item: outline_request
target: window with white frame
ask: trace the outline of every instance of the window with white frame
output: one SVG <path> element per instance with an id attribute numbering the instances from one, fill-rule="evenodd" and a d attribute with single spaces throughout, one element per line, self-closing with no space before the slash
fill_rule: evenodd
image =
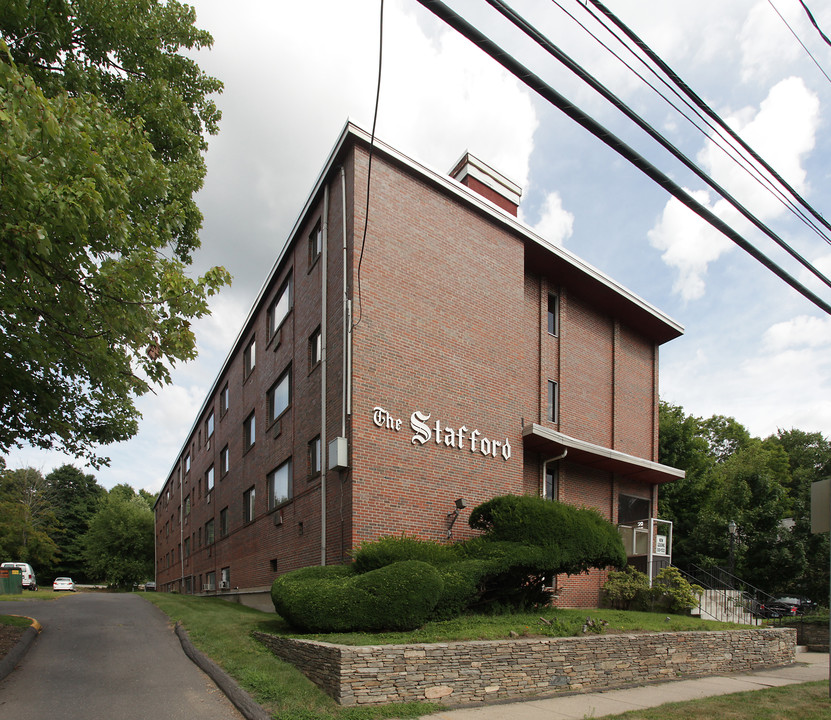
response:
<path id="1" fill-rule="evenodd" d="M 225 445 L 220 452 L 220 477 L 224 477 L 229 471 L 230 467 L 229 446 Z"/>
<path id="2" fill-rule="evenodd" d="M 309 475 L 313 477 L 320 474 L 321 470 L 321 439 L 319 435 L 308 443 Z"/>
<path id="3" fill-rule="evenodd" d="M 549 380 L 547 386 L 548 390 L 547 405 L 547 411 L 546 420 L 553 422 L 558 422 L 558 383 L 554 381 Z"/>
<path id="4" fill-rule="evenodd" d="M 310 268 L 322 253 L 323 236 L 321 221 L 318 220 L 309 236 L 309 266 Z"/>
<path id="5" fill-rule="evenodd" d="M 244 379 L 248 378 L 253 371 L 256 365 L 256 338 L 252 338 L 248 345 L 246 347 L 243 355 Z"/>
<path id="6" fill-rule="evenodd" d="M 254 519 L 255 507 L 255 497 L 256 493 L 254 485 L 243 493 L 243 522 L 247 523 L 252 521 Z"/>
<path id="7" fill-rule="evenodd" d="M 289 406 L 291 401 L 291 367 L 289 366 L 270 389 L 267 394 L 268 423 L 270 424 L 282 415 Z"/>
<path id="8" fill-rule="evenodd" d="M 320 326 L 318 327 L 309 338 L 308 347 L 309 368 L 310 370 L 322 361 L 322 338 Z"/>
<path id="9" fill-rule="evenodd" d="M 229 386 L 227 381 L 220 392 L 220 416 L 224 416 L 229 408 Z"/>
<path id="10" fill-rule="evenodd" d="M 214 486 L 215 482 L 215 472 L 214 467 L 212 464 L 208 469 L 206 473 L 206 493 L 211 492 Z"/>
<path id="11" fill-rule="evenodd" d="M 288 459 L 278 467 L 267 475 L 268 499 L 268 508 L 272 509 L 279 504 L 288 500 L 291 496 L 292 475 L 291 470 L 291 459 Z"/>
<path id="12" fill-rule="evenodd" d="M 249 450 L 255 443 L 256 437 L 256 427 L 255 414 L 253 411 L 246 419 L 243 424 L 243 446 L 244 452 Z"/>
<path id="13" fill-rule="evenodd" d="M 547 329 L 549 334 L 555 336 L 559 335 L 559 296 L 550 293 L 548 296 L 547 321 Z"/>
<path id="14" fill-rule="evenodd" d="M 268 319 L 268 336 L 270 340 L 277 332 L 291 309 L 291 291 L 292 289 L 291 276 L 289 276 L 282 285 L 277 295 L 269 307 L 267 315 Z"/>

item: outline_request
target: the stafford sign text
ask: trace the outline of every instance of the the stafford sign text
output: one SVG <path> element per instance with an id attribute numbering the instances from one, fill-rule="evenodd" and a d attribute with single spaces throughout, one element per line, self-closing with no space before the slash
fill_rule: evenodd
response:
<path id="1" fill-rule="evenodd" d="M 443 425 L 440 419 L 431 420 L 431 414 L 416 411 L 411 414 L 409 424 L 414 434 L 411 440 L 412 444 L 424 445 L 431 441 L 438 445 L 472 452 L 495 458 L 501 456 L 504 461 L 510 460 L 512 450 L 508 437 L 501 441 L 488 438 L 477 429 L 472 429 L 464 425 L 454 427 Z M 402 420 L 395 417 L 382 407 L 375 407 L 373 411 L 373 423 L 378 427 L 397 432 L 402 429 Z"/>

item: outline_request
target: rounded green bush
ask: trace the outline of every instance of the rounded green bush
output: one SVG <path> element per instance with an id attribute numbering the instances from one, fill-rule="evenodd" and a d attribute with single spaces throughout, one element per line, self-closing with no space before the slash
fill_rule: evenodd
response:
<path id="1" fill-rule="evenodd" d="M 329 568 L 306 568 L 288 573 L 277 578 L 273 583 L 271 593 L 275 609 L 284 619 L 300 630 L 308 632 L 341 632 L 354 631 L 413 630 L 424 624 L 433 612 L 441 595 L 443 582 L 439 572 L 429 564 L 414 560 L 393 563 L 387 566 L 358 575 L 351 566 L 333 566 Z"/>

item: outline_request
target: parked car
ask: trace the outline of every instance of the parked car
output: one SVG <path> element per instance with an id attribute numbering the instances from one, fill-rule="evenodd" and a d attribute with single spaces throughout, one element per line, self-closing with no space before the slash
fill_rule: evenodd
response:
<path id="1" fill-rule="evenodd" d="M 54 592 L 62 591 L 66 591 L 75 592 L 75 584 L 71 578 L 67 577 L 59 577 L 54 580 L 52 588 Z"/>
<path id="2" fill-rule="evenodd" d="M 0 565 L 0 567 L 7 569 L 17 568 L 21 571 L 22 579 L 22 588 L 37 591 L 38 587 L 36 581 L 35 573 L 32 568 L 28 563 L 16 562 L 5 562 Z"/>
<path id="3" fill-rule="evenodd" d="M 150 581 L 146 583 L 145 582 L 144 590 L 147 591 L 156 591 L 156 584 L 154 581 Z"/>
<path id="4" fill-rule="evenodd" d="M 811 602 L 808 598 L 795 596 L 778 597 L 774 602 L 769 604 L 769 609 L 777 613 L 779 617 L 802 615 L 809 613 L 815 609 L 815 604 Z"/>

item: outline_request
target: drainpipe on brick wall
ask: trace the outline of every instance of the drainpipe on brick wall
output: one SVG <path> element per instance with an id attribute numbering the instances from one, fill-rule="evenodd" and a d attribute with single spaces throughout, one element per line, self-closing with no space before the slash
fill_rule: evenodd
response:
<path id="1" fill-rule="evenodd" d="M 549 460 L 544 461 L 542 469 L 543 469 L 542 483 L 541 484 L 544 492 L 545 487 L 545 483 L 547 471 L 547 467 L 550 463 L 559 461 L 563 459 L 567 456 L 568 449 L 566 447 L 561 454 L 548 459 Z M 557 494 L 559 495 L 559 482 L 558 485 L 558 490 Z M 558 500 L 555 497 L 554 500 Z"/>
<path id="2" fill-rule="evenodd" d="M 349 310 L 347 254 L 347 218 L 346 195 L 346 180 L 345 171 L 342 164 L 340 168 L 342 204 L 342 255 L 343 277 L 343 314 L 342 385 L 342 416 L 341 437 L 346 437 L 346 420 L 350 401 L 349 384 L 349 355 L 348 350 L 351 346 L 350 340 L 351 332 L 351 314 Z"/>
<path id="3" fill-rule="evenodd" d="M 327 182 L 324 189 L 323 232 L 322 246 L 321 299 L 321 422 L 320 445 L 321 480 L 321 565 L 326 565 L 326 548 L 327 544 L 326 529 L 327 517 L 326 498 L 327 492 L 326 473 L 328 460 L 326 438 L 327 396 L 327 305 L 328 271 L 329 186 Z"/>

